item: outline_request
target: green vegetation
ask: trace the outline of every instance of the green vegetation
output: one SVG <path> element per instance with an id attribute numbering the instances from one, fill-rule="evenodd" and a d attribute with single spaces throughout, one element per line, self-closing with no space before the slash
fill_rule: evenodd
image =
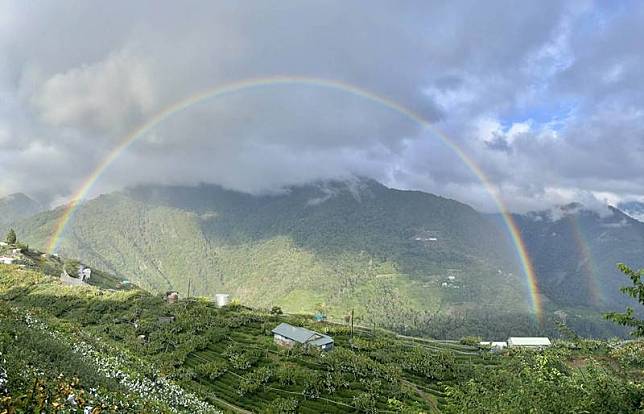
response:
<path id="1" fill-rule="evenodd" d="M 14 229 L 10 229 L 7 233 L 5 239 L 6 243 L 13 245 L 17 242 L 17 237 Z"/>
<path id="2" fill-rule="evenodd" d="M 640 382 L 644 376 L 644 347 L 643 342 L 561 341 L 548 351 L 493 353 L 457 342 L 401 337 L 386 331 L 356 327 L 353 335 L 349 326 L 315 321 L 311 317 L 250 309 L 237 304 L 218 309 L 211 301 L 190 298 L 171 304 L 140 289 L 114 290 L 91 286 L 66 286 L 35 268 L 0 265 L 0 406 L 10 412 L 73 412 L 73 408 L 90 407 L 97 412 L 228 412 L 304 413 L 403 412 L 407 413 L 470 412 L 632 412 L 643 408 L 644 390 Z M 270 330 L 283 321 L 332 335 L 336 348 L 327 354 L 303 348 L 283 349 L 275 346 Z"/>
<path id="3" fill-rule="evenodd" d="M 644 284 L 642 281 L 642 276 L 644 276 L 644 269 L 636 271 L 623 264 L 619 264 L 618 267 L 620 271 L 630 278 L 634 286 L 624 287 L 619 290 L 627 295 L 637 300 L 639 304 L 644 306 Z M 619 324 L 633 329 L 631 335 L 638 337 L 644 337 L 644 321 L 637 318 L 634 310 L 630 307 L 628 307 L 625 313 L 619 313 L 613 312 L 606 314 L 606 318 Z"/>
<path id="4" fill-rule="evenodd" d="M 570 204 L 559 209 L 514 216 L 538 276 L 540 289 L 547 298 L 558 305 L 561 309 L 570 308 L 592 307 L 601 313 L 626 306 L 631 302 L 614 287 L 623 285 L 623 274 L 614 266 L 620 262 L 628 263 L 636 267 L 644 267 L 644 224 L 611 207 L 606 209 L 601 215 L 597 212 L 583 209 L 580 204 Z"/>
<path id="5" fill-rule="evenodd" d="M 600 344 L 592 351 L 577 352 L 566 349 L 563 343 L 553 348 L 542 352 L 527 351 L 511 352 L 508 356 L 501 358 L 500 364 L 494 367 L 478 366 L 473 369 L 469 380 L 447 388 L 447 403 L 444 412 L 451 413 L 557 413 L 632 413 L 643 409 L 644 385 L 640 382 L 626 381 L 618 375 L 614 369 L 607 369 L 606 364 L 610 348 L 605 344 Z"/>

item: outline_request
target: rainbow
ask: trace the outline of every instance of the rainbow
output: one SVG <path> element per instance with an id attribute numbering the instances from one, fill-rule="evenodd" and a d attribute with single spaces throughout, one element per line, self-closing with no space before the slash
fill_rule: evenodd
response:
<path id="1" fill-rule="evenodd" d="M 53 233 L 49 240 L 47 249 L 51 254 L 58 248 L 62 234 L 78 206 L 108 167 L 134 142 L 168 118 L 196 104 L 209 99 L 217 98 L 252 88 L 268 87 L 279 85 L 299 85 L 319 87 L 345 92 L 383 106 L 404 116 L 435 133 L 465 164 L 478 178 L 490 194 L 502 216 L 516 250 L 527 281 L 530 294 L 531 306 L 540 322 L 542 317 L 542 306 L 536 276 L 531 262 L 517 226 L 504 204 L 497 190 L 478 165 L 455 143 L 446 135 L 417 113 L 388 98 L 357 86 L 340 81 L 320 78 L 297 76 L 274 76 L 269 77 L 245 79 L 217 86 L 200 92 L 172 104 L 159 112 L 145 123 L 132 131 L 104 158 L 73 195 L 70 202 L 66 206 L 63 213 L 56 222 Z"/>
<path id="2" fill-rule="evenodd" d="M 582 261 L 581 265 L 588 279 L 588 287 L 595 305 L 600 305 L 603 301 L 603 296 L 602 292 L 599 288 L 600 283 L 598 279 L 599 277 L 599 273 L 594 262 L 593 257 L 588 244 L 584 236 L 578 221 L 579 220 L 578 215 L 570 214 L 569 217 L 572 233 L 578 251 L 581 257 Z"/>

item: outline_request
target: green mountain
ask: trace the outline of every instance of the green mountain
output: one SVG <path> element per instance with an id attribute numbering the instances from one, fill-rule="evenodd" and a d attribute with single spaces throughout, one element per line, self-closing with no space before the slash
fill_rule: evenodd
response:
<path id="1" fill-rule="evenodd" d="M 24 194 L 20 193 L 16 193 L 0 198 L 0 229 L 4 228 L 10 224 L 20 219 L 29 217 L 45 209 L 41 205 Z"/>
<path id="2" fill-rule="evenodd" d="M 622 308 L 627 305 L 633 306 L 633 302 L 619 291 L 618 287 L 623 286 L 627 281 L 617 269 L 616 264 L 621 262 L 636 268 L 644 268 L 644 223 L 633 219 L 616 208 L 610 207 L 600 212 L 589 210 L 578 204 L 571 204 L 548 211 L 537 212 L 515 217 L 535 267 L 541 289 L 548 298 L 561 306 L 588 307 L 604 311 Z"/>
<path id="3" fill-rule="evenodd" d="M 360 179 L 348 182 L 326 182 L 289 188 L 275 195 L 249 195 L 210 185 L 191 187 L 143 186 L 102 196 L 84 203 L 74 214 L 57 249 L 63 255 L 79 257 L 93 267 L 107 270 L 154 292 L 178 290 L 184 295 L 212 297 L 215 293 L 228 293 L 245 305 L 267 308 L 277 305 L 290 312 L 320 312 L 335 320 L 341 320 L 353 309 L 363 323 L 436 338 L 454 338 L 473 333 L 502 338 L 512 334 L 555 333 L 554 320 L 564 316 L 581 335 L 610 337 L 625 332 L 602 319 L 601 312 L 620 309 L 632 303 L 618 291 L 625 281 L 614 265 L 621 261 L 636 267 L 644 265 L 644 225 L 614 209 L 601 216 L 573 204 L 556 213 L 544 212 L 515 216 L 536 270 L 545 311 L 545 324 L 539 326 L 527 306 L 525 281 L 504 227 L 498 223 L 498 217 L 483 215 L 463 203 L 421 192 L 390 189 L 372 180 Z M 32 216 L 15 224 L 20 239 L 41 248 L 47 244 L 62 208 Z"/>
<path id="4" fill-rule="evenodd" d="M 431 327 L 433 336 L 459 335 L 468 329 L 463 320 L 474 317 L 488 321 L 480 324 L 482 330 L 492 329 L 492 319 L 508 314 L 519 315 L 525 332 L 535 329 L 526 309 L 520 273 L 506 239 L 491 220 L 464 204 L 421 192 L 390 189 L 370 179 L 350 182 L 329 182 L 291 188 L 279 194 L 256 196 L 226 190 L 216 186 L 178 187 L 145 186 L 96 198 L 85 203 L 77 210 L 65 233 L 59 248 L 61 254 L 80 257 L 90 265 L 110 271 L 154 291 L 178 290 L 185 294 L 211 296 L 218 292 L 226 292 L 248 305 L 263 307 L 280 306 L 288 311 L 309 312 L 321 310 L 333 318 L 342 319 L 352 308 L 366 322 L 406 331 L 427 331 Z M 62 208 L 40 214 L 17 225 L 19 237 L 34 246 L 44 247 Z M 502 336 L 508 332 L 505 326 L 497 333 Z"/>
<path id="5" fill-rule="evenodd" d="M 383 330 L 314 321 L 309 315 L 283 315 L 234 305 L 217 308 L 211 301 L 191 298 L 172 303 L 140 289 L 117 290 L 88 285 L 67 286 L 59 278 L 46 275 L 41 269 L 0 264 L 0 411 L 8 413 L 36 412 L 41 413 L 355 413 L 414 413 L 563 412 L 628 413 L 642 409 L 644 345 L 643 341 L 556 341 L 551 349 L 531 351 L 512 348 L 499 354 L 456 342 L 403 337 Z M 334 341 L 333 351 L 321 353 L 314 348 L 283 348 L 275 344 L 271 330 L 283 322 L 328 334 Z M 28 257 L 43 257 L 38 252 L 22 251 Z M 478 338 L 467 338 L 461 342 L 478 343 Z M 46 255 L 46 261 L 59 260 Z"/>

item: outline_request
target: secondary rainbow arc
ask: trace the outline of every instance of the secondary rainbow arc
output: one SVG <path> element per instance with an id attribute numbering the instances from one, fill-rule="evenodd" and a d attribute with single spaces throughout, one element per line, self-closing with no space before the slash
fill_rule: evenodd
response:
<path id="1" fill-rule="evenodd" d="M 594 261 L 592 252 L 589 244 L 583 232 L 579 222 L 579 216 L 574 214 L 568 215 L 574 241 L 581 260 L 580 265 L 583 272 L 588 279 L 587 281 L 592 300 L 597 307 L 602 304 L 604 299 L 602 290 L 600 289 L 601 283 L 599 276 L 599 272 Z"/>
<path id="2" fill-rule="evenodd" d="M 536 275 L 517 226 L 508 210 L 505 206 L 496 188 L 473 159 L 466 154 L 458 145 L 419 114 L 388 98 L 357 86 L 336 80 L 301 76 L 274 76 L 268 77 L 246 79 L 217 86 L 197 93 L 164 108 L 145 123 L 132 131 L 103 159 L 72 196 L 71 200 L 66 206 L 63 213 L 57 221 L 47 246 L 48 253 L 54 253 L 58 247 L 66 226 L 81 202 L 108 167 L 134 142 L 169 117 L 207 99 L 211 99 L 253 88 L 281 85 L 302 85 L 326 88 L 345 92 L 384 106 L 416 122 L 439 137 L 479 179 L 491 196 L 499 211 L 508 230 L 526 278 L 530 296 L 531 306 L 540 322 L 542 319 L 542 305 Z"/>

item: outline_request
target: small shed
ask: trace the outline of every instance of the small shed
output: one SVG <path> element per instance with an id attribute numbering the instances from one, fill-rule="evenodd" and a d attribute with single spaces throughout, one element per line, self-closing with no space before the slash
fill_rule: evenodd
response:
<path id="1" fill-rule="evenodd" d="M 307 347 L 310 346 L 318 348 L 323 351 L 329 351 L 333 349 L 334 341 L 331 337 L 302 327 L 296 327 L 286 323 L 282 323 L 272 330 L 274 336 L 274 341 L 277 345 L 290 348 L 296 344 L 300 344 Z"/>
<path id="2" fill-rule="evenodd" d="M 551 341 L 546 337 L 510 337 L 507 341 L 508 347 L 513 347 L 536 348 L 542 348 L 551 346 Z"/>

